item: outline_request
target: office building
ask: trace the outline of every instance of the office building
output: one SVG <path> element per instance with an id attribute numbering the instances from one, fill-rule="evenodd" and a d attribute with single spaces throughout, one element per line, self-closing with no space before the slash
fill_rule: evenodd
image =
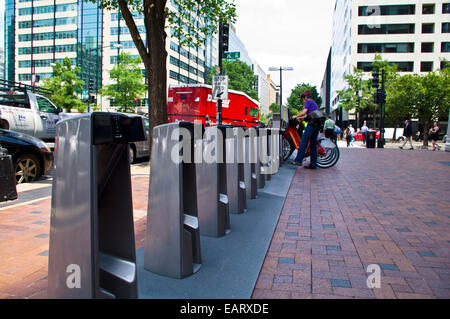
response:
<path id="1" fill-rule="evenodd" d="M 57 62 L 61 62 L 67 56 L 74 65 L 82 66 L 82 78 L 87 84 L 89 76 L 95 80 L 95 87 L 100 88 L 101 82 L 96 65 L 101 65 L 102 23 L 102 11 L 95 4 L 74 0 L 6 0 L 5 21 L 5 70 L 7 80 L 18 81 L 28 84 L 40 84 L 44 78 L 52 77 L 52 65 Z"/>
<path id="2" fill-rule="evenodd" d="M 354 114 L 341 110 L 338 91 L 347 88 L 344 76 L 353 72 L 353 68 L 357 67 L 367 72 L 372 71 L 372 62 L 376 53 L 380 53 L 383 59 L 397 65 L 399 71 L 407 73 L 423 73 L 437 70 L 443 66 L 442 59 L 450 60 L 450 0 L 444 0 L 352 0 L 336 0 L 333 21 L 333 30 L 331 54 L 331 76 L 330 109 L 335 117 L 342 113 L 341 120 L 345 122 L 355 118 Z M 371 75 L 367 73 L 367 78 Z"/>

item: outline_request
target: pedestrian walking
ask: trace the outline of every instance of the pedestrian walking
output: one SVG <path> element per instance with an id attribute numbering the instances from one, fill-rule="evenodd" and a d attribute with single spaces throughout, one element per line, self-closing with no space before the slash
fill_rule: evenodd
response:
<path id="1" fill-rule="evenodd" d="M 347 142 L 347 146 L 348 148 L 351 144 L 353 136 L 352 135 L 351 131 L 349 127 L 347 127 L 345 131 L 344 136 Z"/>
<path id="2" fill-rule="evenodd" d="M 335 131 L 334 129 L 335 136 L 335 138 L 334 141 L 336 145 L 337 141 L 338 137 L 340 141 L 341 139 L 341 130 L 339 126 L 335 125 Z"/>
<path id="3" fill-rule="evenodd" d="M 368 129 L 366 122 L 367 121 L 364 121 L 363 126 L 361 128 L 361 132 L 363 136 L 363 143 L 365 146 L 366 142 Z"/>
<path id="4" fill-rule="evenodd" d="M 414 148 L 411 140 L 412 138 L 412 128 L 411 124 L 409 120 L 407 120 L 406 119 L 405 124 L 403 135 L 405 138 L 405 140 L 402 146 L 399 146 L 400 149 L 403 149 L 407 142 L 409 141 L 411 148 L 409 149 L 413 150 Z"/>
<path id="5" fill-rule="evenodd" d="M 439 127 L 438 122 L 434 122 L 434 124 L 433 128 L 430 129 L 430 138 L 432 142 L 433 150 L 434 152 L 437 148 L 439 151 L 441 147 L 437 144 L 437 142 L 439 139 Z"/>
<path id="6" fill-rule="evenodd" d="M 303 159 L 309 142 L 310 150 L 311 161 L 309 166 L 305 166 L 305 168 L 312 169 L 317 169 L 317 138 L 320 131 L 320 126 L 312 125 L 312 123 L 308 122 L 305 128 L 295 160 L 290 163 L 298 166 L 302 166 Z M 310 98 L 312 97 L 311 92 L 303 92 L 301 95 L 301 99 L 304 104 L 303 109 L 295 118 L 301 121 L 304 119 L 308 119 L 308 115 L 319 109 L 318 105 Z"/>
<path id="7" fill-rule="evenodd" d="M 354 139 L 355 129 L 353 127 L 351 123 L 349 126 L 349 128 L 351 135 L 351 146 L 355 146 L 353 145 Z"/>
<path id="8" fill-rule="evenodd" d="M 325 137 L 330 139 L 333 140 L 334 140 L 334 134 L 335 126 L 335 122 L 328 116 L 326 121 L 325 121 L 323 130 L 324 130 Z"/>

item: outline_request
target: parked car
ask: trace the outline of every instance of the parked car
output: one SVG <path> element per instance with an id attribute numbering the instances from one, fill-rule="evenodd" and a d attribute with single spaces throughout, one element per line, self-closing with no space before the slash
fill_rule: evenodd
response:
<path id="1" fill-rule="evenodd" d="M 131 163 L 135 163 L 138 158 L 148 157 L 150 155 L 149 142 L 148 143 L 149 135 L 149 122 L 148 118 L 145 117 L 140 115 L 133 115 L 127 114 L 128 116 L 139 117 L 143 120 L 146 137 L 146 141 L 133 142 L 129 144 L 130 162 Z"/>
<path id="2" fill-rule="evenodd" d="M 37 87 L 4 80 L 0 80 L 0 129 L 4 129 L 27 134 L 45 140 L 54 140 L 56 131 L 56 124 L 61 118 L 60 114 L 63 110 L 55 106 L 45 95 L 50 95 L 52 91 Z"/>
<path id="3" fill-rule="evenodd" d="M 51 171 L 53 164 L 53 154 L 48 146 L 41 140 L 25 134 L 15 132 L 8 130 L 0 129 L 0 145 L 7 149 L 9 155 L 11 155 L 13 160 L 14 172 L 17 184 L 34 181 L 47 174 Z"/>

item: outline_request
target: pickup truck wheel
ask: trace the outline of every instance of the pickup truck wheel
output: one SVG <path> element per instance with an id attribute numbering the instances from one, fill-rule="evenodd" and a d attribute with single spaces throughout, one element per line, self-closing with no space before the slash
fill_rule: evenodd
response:
<path id="1" fill-rule="evenodd" d="M 30 182 L 37 180 L 41 174 L 41 170 L 39 161 L 34 154 L 24 154 L 19 156 L 19 157 L 15 163 L 15 173 L 16 183 L 18 184 Z"/>
<path id="2" fill-rule="evenodd" d="M 0 129 L 10 130 L 9 129 L 9 123 L 5 120 L 0 120 Z"/>

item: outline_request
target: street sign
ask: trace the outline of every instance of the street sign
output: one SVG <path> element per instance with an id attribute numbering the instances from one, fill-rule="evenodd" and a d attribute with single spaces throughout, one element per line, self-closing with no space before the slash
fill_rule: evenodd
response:
<path id="1" fill-rule="evenodd" d="M 212 99 L 215 100 L 228 100 L 228 76 L 224 75 L 221 75 L 217 76 L 213 76 L 212 87 Z"/>
<path id="2" fill-rule="evenodd" d="M 240 52 L 224 52 L 223 57 L 225 59 L 228 61 L 229 60 L 233 60 L 235 61 L 240 58 Z"/>
<path id="3" fill-rule="evenodd" d="M 82 99 L 84 99 L 84 100 L 88 99 L 88 90 L 83 90 L 82 93 Z"/>
<path id="4" fill-rule="evenodd" d="M 223 57 L 227 59 L 236 59 L 240 58 L 240 52 L 224 52 Z"/>

